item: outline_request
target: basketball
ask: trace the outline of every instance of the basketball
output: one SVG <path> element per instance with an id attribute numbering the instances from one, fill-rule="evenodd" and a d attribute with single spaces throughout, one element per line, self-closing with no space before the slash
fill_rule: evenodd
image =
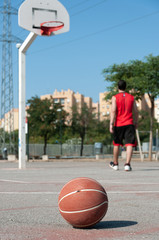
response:
<path id="1" fill-rule="evenodd" d="M 64 186 L 61 191 L 59 195 L 58 202 L 59 210 L 63 218 L 69 223 L 73 226 L 79 228 L 84 228 L 92 226 L 102 220 L 106 213 L 108 208 L 108 199 L 107 194 L 105 190 L 102 185 L 95 180 L 89 178 L 83 177 L 79 178 L 76 178 L 70 181 L 66 184 Z"/>

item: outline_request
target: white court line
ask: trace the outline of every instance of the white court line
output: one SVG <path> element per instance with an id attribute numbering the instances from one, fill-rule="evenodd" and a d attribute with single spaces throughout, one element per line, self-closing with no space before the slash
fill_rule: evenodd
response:
<path id="1" fill-rule="evenodd" d="M 63 184 L 67 181 L 59 181 L 45 182 L 30 182 L 22 181 L 14 180 L 0 179 L 0 182 L 8 182 L 15 183 L 30 184 L 50 184 L 63 183 Z"/>
<path id="2" fill-rule="evenodd" d="M 114 192 L 116 191 L 112 192 L 114 191 L 110 192 L 112 191 L 109 192 L 107 191 L 108 194 L 131 194 L 129 193 L 134 194 L 142 193 L 140 194 L 151 193 L 159 193 L 159 191 L 118 191 Z"/>
<path id="3" fill-rule="evenodd" d="M 61 193 L 59 192 L 0 192 L 0 194 L 8 194 L 12 195 L 10 194 L 17 195 L 46 195 L 44 194 L 49 195 L 58 195 Z M 146 194 L 159 193 L 159 191 L 107 191 L 107 194 L 138 194 L 138 193 L 142 194 Z"/>
<path id="4" fill-rule="evenodd" d="M 117 184 L 132 185 L 159 185 L 159 181 L 158 183 L 142 182 L 143 183 L 139 182 L 126 182 L 128 181 L 124 182 L 126 180 L 123 180 L 123 182 L 117 181 L 119 182 L 116 182 L 108 180 L 98 180 L 98 182 L 102 183 Z"/>
<path id="5" fill-rule="evenodd" d="M 12 180 L 0 179 L 0 182 L 8 182 L 17 183 L 21 183 L 28 184 L 29 182 L 22 181 Z"/>
<path id="6" fill-rule="evenodd" d="M 138 182 L 125 182 L 125 180 L 122 181 L 124 182 L 117 181 L 119 182 L 116 182 L 108 180 L 96 180 L 100 183 L 116 184 L 132 185 L 159 185 L 159 183 L 155 183 L 145 182 L 142 183 Z M 52 184 L 61 183 L 65 184 L 63 183 L 68 183 L 69 180 L 64 180 L 48 182 L 30 182 L 22 181 L 14 180 L 0 179 L 0 182 L 8 182 L 15 183 L 30 184 Z"/>
<path id="7" fill-rule="evenodd" d="M 44 194 L 49 195 L 58 195 L 61 193 L 59 192 L 0 192 L 0 194 L 8 194 L 13 195 L 11 194 L 16 195 L 44 195 L 42 194 L 46 195 Z"/>

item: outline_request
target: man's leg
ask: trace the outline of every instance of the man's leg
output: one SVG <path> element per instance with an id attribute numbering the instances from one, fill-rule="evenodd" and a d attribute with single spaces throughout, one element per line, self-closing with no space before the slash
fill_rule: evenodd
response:
<path id="1" fill-rule="evenodd" d="M 126 149 L 127 147 L 126 152 L 126 164 L 130 164 L 133 151 L 133 147 L 131 146 L 127 146 Z"/>
<path id="2" fill-rule="evenodd" d="M 135 129 L 134 125 L 127 125 L 127 127 L 125 129 L 125 145 L 127 149 L 126 151 L 127 153 L 125 168 L 126 171 L 130 171 L 132 170 L 130 164 L 132 156 L 133 150 L 133 146 L 135 146 Z"/>
<path id="3" fill-rule="evenodd" d="M 133 147 L 131 146 L 127 146 L 126 149 L 127 147 L 126 154 L 127 152 L 126 157 L 126 162 L 124 167 L 125 171 L 131 171 L 132 169 L 130 164 L 133 151 Z"/>
<path id="4" fill-rule="evenodd" d="M 119 150 L 119 146 L 114 146 L 113 153 L 113 160 L 114 164 L 117 164 L 118 166 L 118 162 Z"/>
<path id="5" fill-rule="evenodd" d="M 109 166 L 115 170 L 119 170 L 118 161 L 119 150 L 119 146 L 114 146 L 113 153 L 113 160 L 114 161 L 110 162 Z"/>

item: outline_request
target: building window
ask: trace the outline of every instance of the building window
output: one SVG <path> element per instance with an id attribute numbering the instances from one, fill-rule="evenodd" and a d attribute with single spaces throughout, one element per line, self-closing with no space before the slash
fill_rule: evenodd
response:
<path id="1" fill-rule="evenodd" d="M 109 105 L 107 105 L 107 109 L 109 109 Z"/>
<path id="2" fill-rule="evenodd" d="M 102 114 L 104 117 L 106 115 L 104 111 Z"/>
<path id="3" fill-rule="evenodd" d="M 54 99 L 54 103 L 58 103 L 59 101 L 59 99 Z"/>
<path id="4" fill-rule="evenodd" d="M 109 112 L 107 112 L 107 115 L 109 115 Z"/>
<path id="5" fill-rule="evenodd" d="M 63 98 L 61 98 L 60 101 L 61 104 L 64 104 L 65 103 L 65 99 Z"/>

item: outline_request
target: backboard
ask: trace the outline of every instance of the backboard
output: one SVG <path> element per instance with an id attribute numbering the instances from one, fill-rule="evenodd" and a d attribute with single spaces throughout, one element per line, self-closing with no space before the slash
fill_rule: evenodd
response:
<path id="1" fill-rule="evenodd" d="M 37 34 L 38 35 L 55 35 L 63 33 L 69 31 L 70 25 L 69 15 L 67 11 L 63 5 L 57 0 L 25 0 L 21 5 L 18 12 L 18 22 L 21 27 L 29 31 Z M 56 26 L 59 22 L 61 26 L 54 28 L 57 30 L 49 32 L 49 34 L 45 34 L 45 33 L 46 32 L 41 30 L 41 26 L 42 26 L 44 22 L 45 26 L 47 22 L 49 22 L 48 27 L 50 23 L 56 23 Z"/>

